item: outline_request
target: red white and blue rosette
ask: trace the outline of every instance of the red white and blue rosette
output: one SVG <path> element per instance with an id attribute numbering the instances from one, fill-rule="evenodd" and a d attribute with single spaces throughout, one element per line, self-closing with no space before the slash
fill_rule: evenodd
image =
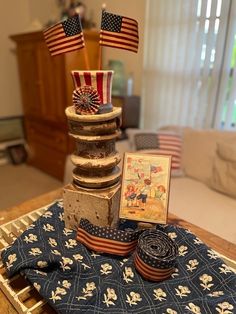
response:
<path id="1" fill-rule="evenodd" d="M 101 104 L 100 96 L 99 95 L 96 89 L 91 86 L 84 85 L 86 86 L 79 87 L 73 91 L 72 97 L 73 103 L 75 107 L 75 111 L 77 114 L 84 115 L 92 115 L 97 113 Z"/>

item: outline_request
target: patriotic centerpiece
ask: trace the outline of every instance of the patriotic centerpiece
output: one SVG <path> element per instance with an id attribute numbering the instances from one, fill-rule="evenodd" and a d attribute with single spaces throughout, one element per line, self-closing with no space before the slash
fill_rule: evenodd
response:
<path id="1" fill-rule="evenodd" d="M 55 57 L 64 53 L 81 50 L 84 60 L 85 68 L 71 71 L 74 88 L 72 95 L 72 106 L 66 108 L 65 112 L 68 120 L 69 134 L 75 140 L 76 150 L 71 156 L 72 162 L 75 166 L 72 176 L 74 181 L 65 187 L 63 196 L 66 226 L 77 230 L 81 219 L 88 219 L 92 224 L 103 227 L 116 226 L 118 221 L 121 170 L 118 165 L 121 159 L 115 148 L 115 143 L 120 134 L 122 108 L 112 107 L 112 87 L 113 71 L 102 69 L 102 54 L 105 47 L 117 49 L 122 49 L 137 53 L 139 40 L 137 21 L 131 18 L 111 13 L 103 9 L 101 16 L 101 26 L 99 39 L 98 64 L 97 69 L 90 69 L 89 59 L 79 14 L 71 17 L 65 21 L 57 23 L 44 31 L 45 40 L 51 56 Z"/>
<path id="2" fill-rule="evenodd" d="M 64 187 L 63 199 L 64 207 L 64 219 L 67 228 L 71 228 L 77 231 L 76 240 L 90 249 L 97 252 L 121 256 L 135 255 L 134 265 L 139 273 L 146 279 L 156 281 L 168 278 L 174 270 L 177 248 L 167 236 L 156 230 L 152 231 L 134 230 L 123 230 L 117 229 L 119 219 L 120 187 L 121 170 L 118 166 L 121 158 L 115 148 L 115 142 L 120 133 L 121 117 L 121 108 L 112 107 L 112 87 L 113 71 L 101 70 L 102 48 L 107 47 L 122 49 L 137 53 L 139 44 L 138 23 L 134 19 L 102 11 L 97 70 L 90 70 L 84 37 L 79 16 L 75 16 L 44 31 L 46 43 L 52 56 L 58 55 L 76 50 L 82 49 L 85 62 L 86 69 L 75 70 L 71 71 L 74 88 L 72 95 L 72 106 L 66 108 L 69 130 L 69 135 L 73 137 L 76 143 L 76 151 L 70 156 L 75 167 L 73 171 L 73 182 Z"/>
<path id="3" fill-rule="evenodd" d="M 124 221 L 117 227 L 120 192 L 120 170 L 118 166 L 120 158 L 115 149 L 115 141 L 119 133 L 121 109 L 111 107 L 111 93 L 112 71 L 90 71 L 87 63 L 87 70 L 71 71 L 75 88 L 73 95 L 73 106 L 66 108 L 69 128 L 69 134 L 76 140 L 76 150 L 72 155 L 72 160 L 76 167 L 73 172 L 73 183 L 66 186 L 63 192 L 63 204 L 59 201 L 50 206 L 40 218 L 15 240 L 12 246 L 2 250 L 2 259 L 9 275 L 23 274 L 58 313 L 191 313 L 216 313 L 227 314 L 234 313 L 236 277 L 228 265 L 218 258 L 215 252 L 206 246 L 188 230 L 173 226 L 155 226 L 152 230 L 137 229 L 133 222 Z M 100 38 L 100 47 L 105 46 L 129 50 L 134 52 L 138 51 L 138 26 L 135 20 L 103 11 Z M 52 57 L 79 49 L 84 49 L 84 56 L 87 61 L 84 39 L 79 16 L 75 16 L 66 21 L 55 25 L 45 31 L 45 39 Z M 150 164 L 150 173 L 154 175 L 160 171 L 160 167 Z M 27 313 L 46 303 L 40 300 L 30 308 Z M 28 293 L 34 287 L 28 286 L 20 292 Z M 10 296 L 16 300 L 24 294 L 16 293 Z M 145 179 L 146 190 L 151 183 L 151 179 Z M 163 192 L 164 186 L 158 184 L 159 192 Z M 13 282 L 18 276 L 4 282 Z M 99 63 L 101 59 L 101 48 Z"/>
<path id="4" fill-rule="evenodd" d="M 126 50 L 137 53 L 139 44 L 138 23 L 134 19 L 104 11 L 102 11 L 97 70 L 90 70 L 84 37 L 79 16 L 75 16 L 44 31 L 46 43 L 52 56 L 58 55 L 72 51 L 82 49 L 86 66 L 85 70 L 75 70 L 71 71 L 74 89 L 72 96 L 73 106 L 66 108 L 70 135 L 75 139 L 76 149 L 71 158 L 75 168 L 73 172 L 73 182 L 65 187 L 63 196 L 66 227 L 77 231 L 77 240 L 88 248 L 97 252 L 121 256 L 135 255 L 134 264 L 138 272 L 146 279 L 156 281 L 168 278 L 174 270 L 177 248 L 168 236 L 156 230 L 145 231 L 141 230 L 130 231 L 117 229 L 120 195 L 120 184 L 121 172 L 118 166 L 121 158 L 115 149 L 115 142 L 120 133 L 119 128 L 121 124 L 121 108 L 112 107 L 112 87 L 113 71 L 101 70 L 102 48 L 107 47 Z M 158 171 L 154 167 L 153 172 Z"/>

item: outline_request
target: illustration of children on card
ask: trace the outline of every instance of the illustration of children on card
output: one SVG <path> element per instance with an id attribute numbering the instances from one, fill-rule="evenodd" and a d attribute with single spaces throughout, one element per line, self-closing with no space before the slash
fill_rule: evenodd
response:
<path id="1" fill-rule="evenodd" d="M 125 198 L 127 202 L 127 207 L 135 206 L 133 205 L 136 204 L 136 200 L 137 194 L 136 195 L 137 189 L 134 184 L 128 184 L 126 188 L 125 194 Z"/>
<path id="2" fill-rule="evenodd" d="M 133 153 L 126 153 L 124 159 L 120 209 L 119 217 L 121 218 L 146 222 L 165 224 L 167 220 L 168 205 L 169 189 L 171 158 L 170 156 L 156 155 Z"/>

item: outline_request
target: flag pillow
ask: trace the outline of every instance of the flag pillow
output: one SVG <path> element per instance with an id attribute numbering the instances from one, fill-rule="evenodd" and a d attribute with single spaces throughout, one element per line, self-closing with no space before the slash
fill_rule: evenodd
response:
<path id="1" fill-rule="evenodd" d="M 135 150 L 153 149 L 157 149 L 159 147 L 158 144 L 158 138 L 156 133 L 144 133 L 146 134 L 141 133 L 140 134 L 136 134 L 134 137 L 135 146 Z"/>
<path id="2" fill-rule="evenodd" d="M 143 131 L 139 129 L 139 130 L 134 131 L 128 135 L 129 139 L 131 142 L 134 151 L 138 151 L 142 153 L 146 153 L 156 155 L 171 155 L 172 159 L 171 166 L 171 176 L 183 176 L 183 171 L 181 167 L 182 140 L 181 134 L 170 132 L 159 132 Z"/>

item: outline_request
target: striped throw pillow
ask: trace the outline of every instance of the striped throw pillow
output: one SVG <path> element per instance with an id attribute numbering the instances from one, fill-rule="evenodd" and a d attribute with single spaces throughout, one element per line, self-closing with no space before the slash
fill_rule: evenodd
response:
<path id="1" fill-rule="evenodd" d="M 183 172 L 181 168 L 181 161 L 182 143 L 182 139 L 180 135 L 175 133 L 160 132 L 156 133 L 157 141 L 157 148 L 146 149 L 145 144 L 143 148 L 140 147 L 140 145 L 135 149 L 143 153 L 147 153 L 155 155 L 171 155 L 172 157 L 171 170 L 171 175 L 174 176 L 182 176 Z M 143 138 L 142 137 L 143 142 L 145 136 L 148 143 L 148 138 L 149 134 L 142 134 Z"/>

